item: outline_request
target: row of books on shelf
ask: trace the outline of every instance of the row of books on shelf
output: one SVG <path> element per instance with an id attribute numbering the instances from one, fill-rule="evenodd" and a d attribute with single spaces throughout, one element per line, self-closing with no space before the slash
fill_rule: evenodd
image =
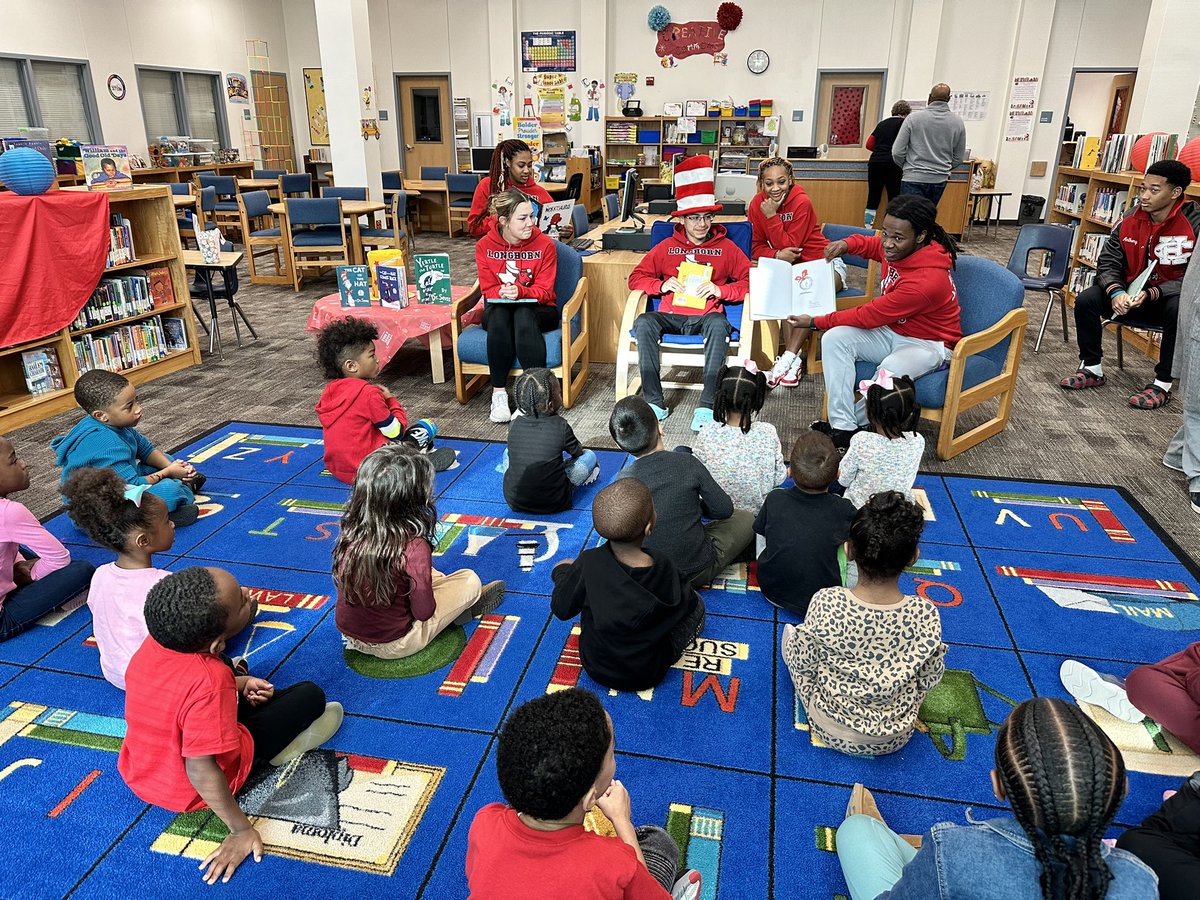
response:
<path id="1" fill-rule="evenodd" d="M 1084 266 L 1075 266 L 1070 270 L 1067 288 L 1072 294 L 1077 295 L 1091 286 L 1095 281 L 1097 274 L 1095 270 Z"/>
<path id="2" fill-rule="evenodd" d="M 1113 225 L 1122 218 L 1129 203 L 1129 190 L 1121 190 L 1111 187 L 1101 187 L 1096 189 L 1091 203 L 1089 216 L 1097 221 L 1109 225 Z"/>
<path id="3" fill-rule="evenodd" d="M 125 217 L 115 213 L 110 216 L 110 244 L 107 256 L 106 267 L 110 267 L 127 263 L 135 260 L 135 254 L 131 222 Z"/>
<path id="4" fill-rule="evenodd" d="M 1054 207 L 1057 211 L 1078 215 L 1082 215 L 1087 193 L 1087 182 L 1064 182 L 1059 187 L 1054 202 Z"/>
<path id="5" fill-rule="evenodd" d="M 1096 264 L 1101 251 L 1108 236 L 1106 233 L 1092 232 L 1084 235 L 1078 250 L 1078 254 L 1079 258 L 1094 265 Z"/>
<path id="6" fill-rule="evenodd" d="M 1076 140 L 1072 166 L 1081 169 L 1096 169 L 1108 173 L 1119 173 L 1128 171 L 1131 167 L 1131 156 L 1134 145 L 1143 137 L 1150 138 L 1145 168 L 1164 159 L 1175 159 L 1181 140 L 1179 133 L 1157 133 L 1146 135 L 1130 133 L 1116 133 L 1103 140 L 1100 136 L 1082 136 Z"/>
<path id="7" fill-rule="evenodd" d="M 638 142 L 638 127 L 636 122 L 609 122 L 606 126 L 606 141 L 609 143 L 628 143 L 633 144 Z"/>
<path id="8" fill-rule="evenodd" d="M 126 276 L 102 278 L 93 294 L 71 325 L 73 331 L 127 318 L 143 313 L 173 305 L 175 300 L 169 268 L 162 266 L 147 270 L 133 269 Z"/>
<path id="9" fill-rule="evenodd" d="M 80 373 L 97 368 L 113 371 L 121 371 L 159 360 L 170 354 L 188 349 L 186 328 L 183 318 L 155 316 L 141 322 L 116 328 L 110 331 L 87 334 L 72 341 L 77 368 Z"/>

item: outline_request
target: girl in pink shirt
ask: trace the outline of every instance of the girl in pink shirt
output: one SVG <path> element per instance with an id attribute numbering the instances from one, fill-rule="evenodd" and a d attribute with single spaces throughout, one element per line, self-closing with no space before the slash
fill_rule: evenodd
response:
<path id="1" fill-rule="evenodd" d="M 9 439 L 0 436 L 0 599 L 0 640 L 5 640 L 23 631 L 44 615 L 85 595 L 94 569 L 91 563 L 82 560 L 72 561 L 66 548 L 42 526 L 24 505 L 8 499 L 9 495 L 29 488 L 30 481 L 26 464 L 18 457 Z M 28 548 L 32 558 L 25 559 L 20 547 Z"/>
<path id="2" fill-rule="evenodd" d="M 99 650 L 101 669 L 105 678 L 118 688 L 125 690 L 125 672 L 130 660 L 148 635 L 143 611 L 146 597 L 152 587 L 170 572 L 152 567 L 152 555 L 169 550 L 174 543 L 175 527 L 168 517 L 168 505 L 145 485 L 129 486 L 113 469 L 85 467 L 73 472 L 63 487 L 72 520 L 97 543 L 116 552 L 118 559 L 95 570 L 88 601 L 93 617 L 93 633 Z"/>

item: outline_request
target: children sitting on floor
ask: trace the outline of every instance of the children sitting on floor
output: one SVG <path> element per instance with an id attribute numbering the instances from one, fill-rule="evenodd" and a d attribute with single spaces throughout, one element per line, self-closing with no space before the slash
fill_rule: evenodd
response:
<path id="1" fill-rule="evenodd" d="M 6 437 L 0 436 L 0 642 L 23 631 L 47 613 L 86 595 L 95 567 L 85 560 L 72 560 L 69 551 L 19 502 L 8 498 L 11 494 L 27 489 L 30 483 L 27 467 Z"/>
<path id="2" fill-rule="evenodd" d="M 914 430 L 920 415 L 920 408 L 916 401 L 916 390 L 911 378 L 907 376 L 894 377 L 883 369 L 874 382 L 860 382 L 870 429 L 855 432 L 840 466 L 838 480 L 846 489 L 844 496 L 857 508 L 861 508 L 874 493 L 891 490 L 898 491 L 913 500 L 913 488 L 924 450 L 925 438 Z"/>
<path id="3" fill-rule="evenodd" d="M 154 447 L 136 428 L 143 415 L 135 387 L 122 374 L 94 368 L 80 376 L 74 387 L 74 398 L 87 415 L 68 434 L 54 438 L 50 443 L 62 471 L 61 480 L 64 485 L 72 472 L 81 467 L 112 468 L 128 485 L 149 485 L 151 492 L 166 502 L 171 520 L 177 527 L 193 524 L 200 515 L 193 492 L 201 487 L 205 479 L 189 462 L 172 459 Z"/>
<path id="4" fill-rule="evenodd" d="M 836 849 L 852 900 L 926 900 L 930 898 L 987 898 L 991 900 L 1031 900 L 1039 898 L 1079 898 L 1083 900 L 1146 900 L 1159 896 L 1153 872 L 1130 853 L 1104 845 L 1103 838 L 1125 797 L 1128 785 L 1122 754 L 1105 733 L 1076 706 L 1055 698 L 1040 697 L 1020 703 L 997 730 L 991 785 L 996 798 L 1009 804 L 1012 814 L 981 821 L 967 811 L 968 825 L 935 824 L 925 836 L 909 841 L 887 828 L 868 792 L 856 785 L 848 815 L 836 833 Z M 1195 896 L 1195 880 L 1185 896 Z"/>
<path id="5" fill-rule="evenodd" d="M 608 688 L 624 691 L 639 691 L 655 687 L 704 628 L 705 605 L 686 577 L 661 551 L 644 550 L 642 544 L 655 528 L 655 509 L 649 488 L 635 478 L 620 478 L 599 492 L 592 503 L 594 529 L 606 542 L 597 548 L 583 551 L 577 559 L 558 562 L 551 575 L 555 583 L 550 609 L 561 620 L 581 617 L 579 648 L 583 668 L 592 679 Z"/>
<path id="6" fill-rule="evenodd" d="M 929 599 L 901 593 L 898 582 L 903 570 L 918 559 L 918 543 L 924 524 L 923 509 L 894 491 L 874 495 L 853 519 L 846 555 L 858 563 L 860 579 L 855 590 L 839 587 L 820 590 L 813 597 L 803 625 L 784 627 L 782 652 L 798 696 L 807 713 L 812 736 L 831 748 L 853 755 L 877 756 L 898 751 L 911 737 L 924 696 L 943 678 L 946 647 L 942 642 L 939 612 Z"/>
<path id="7" fill-rule="evenodd" d="M 518 413 L 509 426 L 507 447 L 499 471 L 504 472 L 503 491 L 505 499 L 513 511 L 544 514 L 561 512 L 571 508 L 573 487 L 592 483 L 599 477 L 600 469 L 595 452 L 581 446 L 569 424 L 558 413 L 561 403 L 561 390 L 558 380 L 548 368 L 537 368 L 524 371 L 514 382 L 513 393 Z M 564 462 L 564 454 L 571 458 Z"/>
<path id="8" fill-rule="evenodd" d="M 766 394 L 766 378 L 751 362 L 745 366 L 726 366 L 720 372 L 713 414 L 715 421 L 702 427 L 693 444 L 693 453 L 705 466 L 719 485 L 729 494 L 736 508 L 758 513 L 767 494 L 785 480 L 787 472 L 777 431 L 771 423 L 754 420 L 762 408 Z"/>
<path id="9" fill-rule="evenodd" d="M 263 840 L 234 798 L 256 766 L 282 766 L 331 738 L 339 729 L 344 711 L 339 703 L 326 701 L 322 689 L 308 681 L 278 691 L 264 679 L 235 673 L 232 662 L 223 653 L 227 643 L 253 620 L 258 605 L 230 572 L 217 568 L 191 567 L 169 575 L 150 590 L 144 607 L 149 636 L 131 659 L 126 673 L 125 734 L 118 758 L 118 769 L 129 788 L 145 802 L 180 813 L 209 808 L 229 828 L 229 834 L 201 864 L 205 882 L 228 881 L 246 856 L 263 857 Z"/>
<path id="10" fill-rule="evenodd" d="M 633 827 L 629 792 L 617 779 L 613 722 L 595 694 L 577 687 L 527 700 L 508 717 L 499 736 L 496 753 L 497 778 L 507 804 L 491 803 L 478 810 L 469 829 L 466 868 L 471 900 L 506 900 L 518 896 L 526 900 L 610 900 L 628 898 L 695 900 L 702 886 L 700 874 L 692 869 L 676 878 L 680 854 L 675 840 L 663 829 L 652 825 Z M 584 829 L 585 816 L 595 807 L 612 823 L 615 838 Z"/>
<path id="11" fill-rule="evenodd" d="M 753 540 L 753 515 L 748 511 L 735 509 L 732 500 L 717 483 L 704 465 L 690 453 L 669 452 L 664 448 L 662 425 L 648 403 L 639 397 L 631 396 L 617 402 L 610 417 L 610 434 L 619 447 L 635 457 L 617 476 L 636 478 L 646 484 L 652 495 L 657 518 L 656 528 L 645 540 L 645 547 L 664 553 L 696 587 L 705 586 L 728 565 L 742 554 Z M 712 520 L 704 525 L 702 517 Z"/>
<path id="12" fill-rule="evenodd" d="M 839 455 L 828 435 L 810 431 L 800 434 L 790 453 L 791 473 L 795 487 L 774 489 L 767 496 L 753 526 L 764 545 L 758 555 L 757 578 L 764 597 L 774 604 L 802 618 L 807 614 L 811 598 L 817 591 L 842 585 L 838 551 L 848 537 L 855 510 L 852 503 L 828 491 L 837 470 Z"/>
<path id="13" fill-rule="evenodd" d="M 1200 882 L 1200 772 L 1196 772 L 1175 791 L 1164 792 L 1162 806 L 1141 822 L 1140 826 L 1128 829 L 1117 840 L 1116 847 L 1136 856 L 1154 871 L 1158 878 L 1158 900 L 1195 900 L 1197 886 Z"/>
<path id="14" fill-rule="evenodd" d="M 174 544 L 175 527 L 169 520 L 166 504 L 145 485 L 129 486 L 113 470 L 87 467 L 75 470 L 62 488 L 71 520 L 95 542 L 116 552 L 117 559 L 98 568 L 93 576 L 88 600 L 103 676 L 115 686 L 125 690 L 125 674 L 130 660 L 148 635 L 143 609 L 149 589 L 171 573 L 152 565 L 152 554 L 167 552 Z"/>
<path id="15" fill-rule="evenodd" d="M 437 517 L 433 496 L 434 470 L 427 456 L 404 444 L 386 444 L 368 455 L 358 470 L 333 551 L 333 575 L 337 591 L 335 621 L 347 648 L 382 659 L 406 658 L 425 648 L 440 632 L 453 623 L 463 624 L 498 607 L 505 594 L 505 582 L 496 580 L 483 587 L 475 572 L 464 568 L 446 576 L 431 567 Z"/>
<path id="16" fill-rule="evenodd" d="M 317 337 L 317 354 L 328 383 L 315 408 L 323 430 L 325 466 L 336 479 L 352 485 L 359 465 L 369 453 L 391 441 L 402 441 L 429 453 L 435 472 L 453 467 L 457 454 L 450 448 L 432 449 L 436 426 L 424 419 L 409 427 L 406 411 L 388 389 L 374 381 L 381 369 L 373 342 L 379 337 L 376 325 L 364 320 L 348 316 L 329 323 Z"/>

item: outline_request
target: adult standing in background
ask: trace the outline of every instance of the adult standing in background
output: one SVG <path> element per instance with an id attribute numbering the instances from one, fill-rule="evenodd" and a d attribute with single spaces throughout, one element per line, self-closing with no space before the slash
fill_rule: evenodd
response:
<path id="1" fill-rule="evenodd" d="M 1197 314 L 1197 306 L 1200 302 L 1200 254 L 1193 252 L 1184 278 L 1179 299 L 1177 332 L 1182 338 L 1178 343 L 1173 359 L 1173 375 L 1177 379 L 1178 391 L 1183 398 L 1183 420 L 1178 430 L 1169 443 L 1163 459 L 1164 466 L 1183 472 L 1188 479 L 1188 487 L 1192 509 L 1200 514 L 1200 352 L 1195 349 L 1194 342 L 1200 339 L 1200 318 Z"/>
<path id="2" fill-rule="evenodd" d="M 899 100 L 892 107 L 890 117 L 879 122 L 868 138 L 865 147 L 872 152 L 868 162 L 868 196 L 864 217 L 864 225 L 869 228 L 874 227 L 876 215 L 883 192 L 886 187 L 889 202 L 900 194 L 902 170 L 892 158 L 892 148 L 905 119 L 912 111 L 907 101 Z"/>
<path id="3" fill-rule="evenodd" d="M 916 194 L 928 198 L 937 206 L 944 191 L 950 172 L 964 160 L 966 152 L 965 123 L 948 105 L 952 90 L 946 83 L 940 83 L 931 88 L 927 108 L 912 113 L 903 122 L 892 148 L 892 159 L 903 169 L 900 194 Z"/>

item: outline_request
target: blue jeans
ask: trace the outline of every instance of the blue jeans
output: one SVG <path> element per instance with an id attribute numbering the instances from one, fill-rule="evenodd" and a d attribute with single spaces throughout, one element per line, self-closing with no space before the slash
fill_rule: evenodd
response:
<path id="1" fill-rule="evenodd" d="M 6 596 L 0 609 L 0 640 L 6 640 L 23 631 L 43 616 L 82 594 L 88 589 L 95 568 L 92 563 L 82 560 L 73 560 L 64 567 L 48 574 L 28 584 L 14 589 Z"/>
<path id="2" fill-rule="evenodd" d="M 937 183 L 926 183 L 902 181 L 900 187 L 900 195 L 909 194 L 923 196 L 930 200 L 937 206 L 947 185 L 945 181 Z"/>
<path id="3" fill-rule="evenodd" d="M 890 889 L 900 880 L 904 866 L 913 859 L 917 851 L 879 820 L 865 815 L 853 815 L 845 820 L 837 830 L 836 839 L 837 852 L 849 890 L 851 900 L 872 900 Z"/>
<path id="4" fill-rule="evenodd" d="M 586 448 L 579 457 L 563 461 L 568 479 L 572 485 L 578 486 L 583 484 L 598 465 L 598 458 L 595 452 Z M 501 474 L 507 471 L 509 464 L 509 453 L 506 447 L 501 463 L 496 467 L 496 471 Z"/>

